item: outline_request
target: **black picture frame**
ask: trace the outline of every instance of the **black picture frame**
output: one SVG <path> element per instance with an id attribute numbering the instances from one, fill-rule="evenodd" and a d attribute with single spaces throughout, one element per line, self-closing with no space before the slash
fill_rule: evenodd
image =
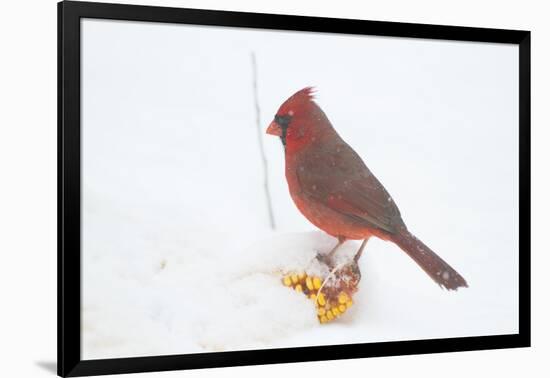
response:
<path id="1" fill-rule="evenodd" d="M 58 4 L 58 375 L 63 376 L 76 376 L 188 369 L 340 359 L 523 347 L 530 347 L 530 78 L 530 32 L 526 31 L 356 20 L 173 8 L 163 7 L 63 1 Z M 519 46 L 519 249 L 519 334 L 356 344 L 245 351 L 88 360 L 81 360 L 80 307 L 81 294 L 80 289 L 81 198 L 80 189 L 80 22 L 81 18 L 142 21 L 314 32 L 337 33 L 515 44 Z"/>

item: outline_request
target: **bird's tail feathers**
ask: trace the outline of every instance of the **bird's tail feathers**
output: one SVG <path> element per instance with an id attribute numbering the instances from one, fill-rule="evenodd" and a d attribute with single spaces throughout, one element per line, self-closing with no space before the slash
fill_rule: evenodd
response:
<path id="1" fill-rule="evenodd" d="M 392 240 L 416 262 L 437 284 L 449 290 L 456 290 L 460 287 L 468 287 L 466 280 L 448 264 L 428 247 L 407 230 L 403 229 L 397 234 L 392 237 Z"/>

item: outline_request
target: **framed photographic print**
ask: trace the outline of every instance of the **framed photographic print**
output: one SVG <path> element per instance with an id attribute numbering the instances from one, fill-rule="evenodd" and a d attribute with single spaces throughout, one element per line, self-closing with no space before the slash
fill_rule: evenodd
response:
<path id="1" fill-rule="evenodd" d="M 58 4 L 59 217 L 58 374 L 74 376 L 519 347 L 530 345 L 530 33 L 521 31 L 187 9 L 64 1 Z"/>

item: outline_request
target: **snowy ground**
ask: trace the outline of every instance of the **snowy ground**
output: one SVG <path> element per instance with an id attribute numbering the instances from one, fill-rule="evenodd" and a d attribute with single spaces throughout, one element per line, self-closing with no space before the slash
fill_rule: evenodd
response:
<path id="1" fill-rule="evenodd" d="M 82 85 L 82 211 L 82 313 L 83 359 L 229 350 L 512 333 L 517 332 L 518 293 L 517 280 L 517 52 L 514 46 L 451 42 L 268 32 L 245 32 L 241 30 L 87 20 L 83 22 Z M 438 288 L 396 245 L 372 239 L 360 263 L 363 279 L 352 310 L 335 323 L 319 326 L 310 301 L 280 285 L 280 272 L 307 267 L 318 250 L 327 251 L 336 242 L 306 222 L 292 204 L 286 187 L 282 146 L 276 138 L 264 136 L 277 229 L 269 229 L 252 95 L 250 51 L 257 53 L 262 128 L 266 128 L 278 106 L 292 93 L 308 85 L 318 86 L 318 101 L 343 137 L 353 146 L 394 197 L 410 230 L 464 275 L 471 288 L 450 293 Z M 350 241 L 340 253 L 352 253 L 359 245 Z"/>

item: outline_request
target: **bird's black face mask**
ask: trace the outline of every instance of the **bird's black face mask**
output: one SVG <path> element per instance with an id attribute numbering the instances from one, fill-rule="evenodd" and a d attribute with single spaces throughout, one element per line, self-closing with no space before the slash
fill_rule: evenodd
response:
<path id="1" fill-rule="evenodd" d="M 275 115 L 274 120 L 280 127 L 281 129 L 281 135 L 280 137 L 283 145 L 286 149 L 286 140 L 287 130 L 289 126 L 291 120 L 291 116 L 289 115 L 282 115 L 284 116 Z"/>

